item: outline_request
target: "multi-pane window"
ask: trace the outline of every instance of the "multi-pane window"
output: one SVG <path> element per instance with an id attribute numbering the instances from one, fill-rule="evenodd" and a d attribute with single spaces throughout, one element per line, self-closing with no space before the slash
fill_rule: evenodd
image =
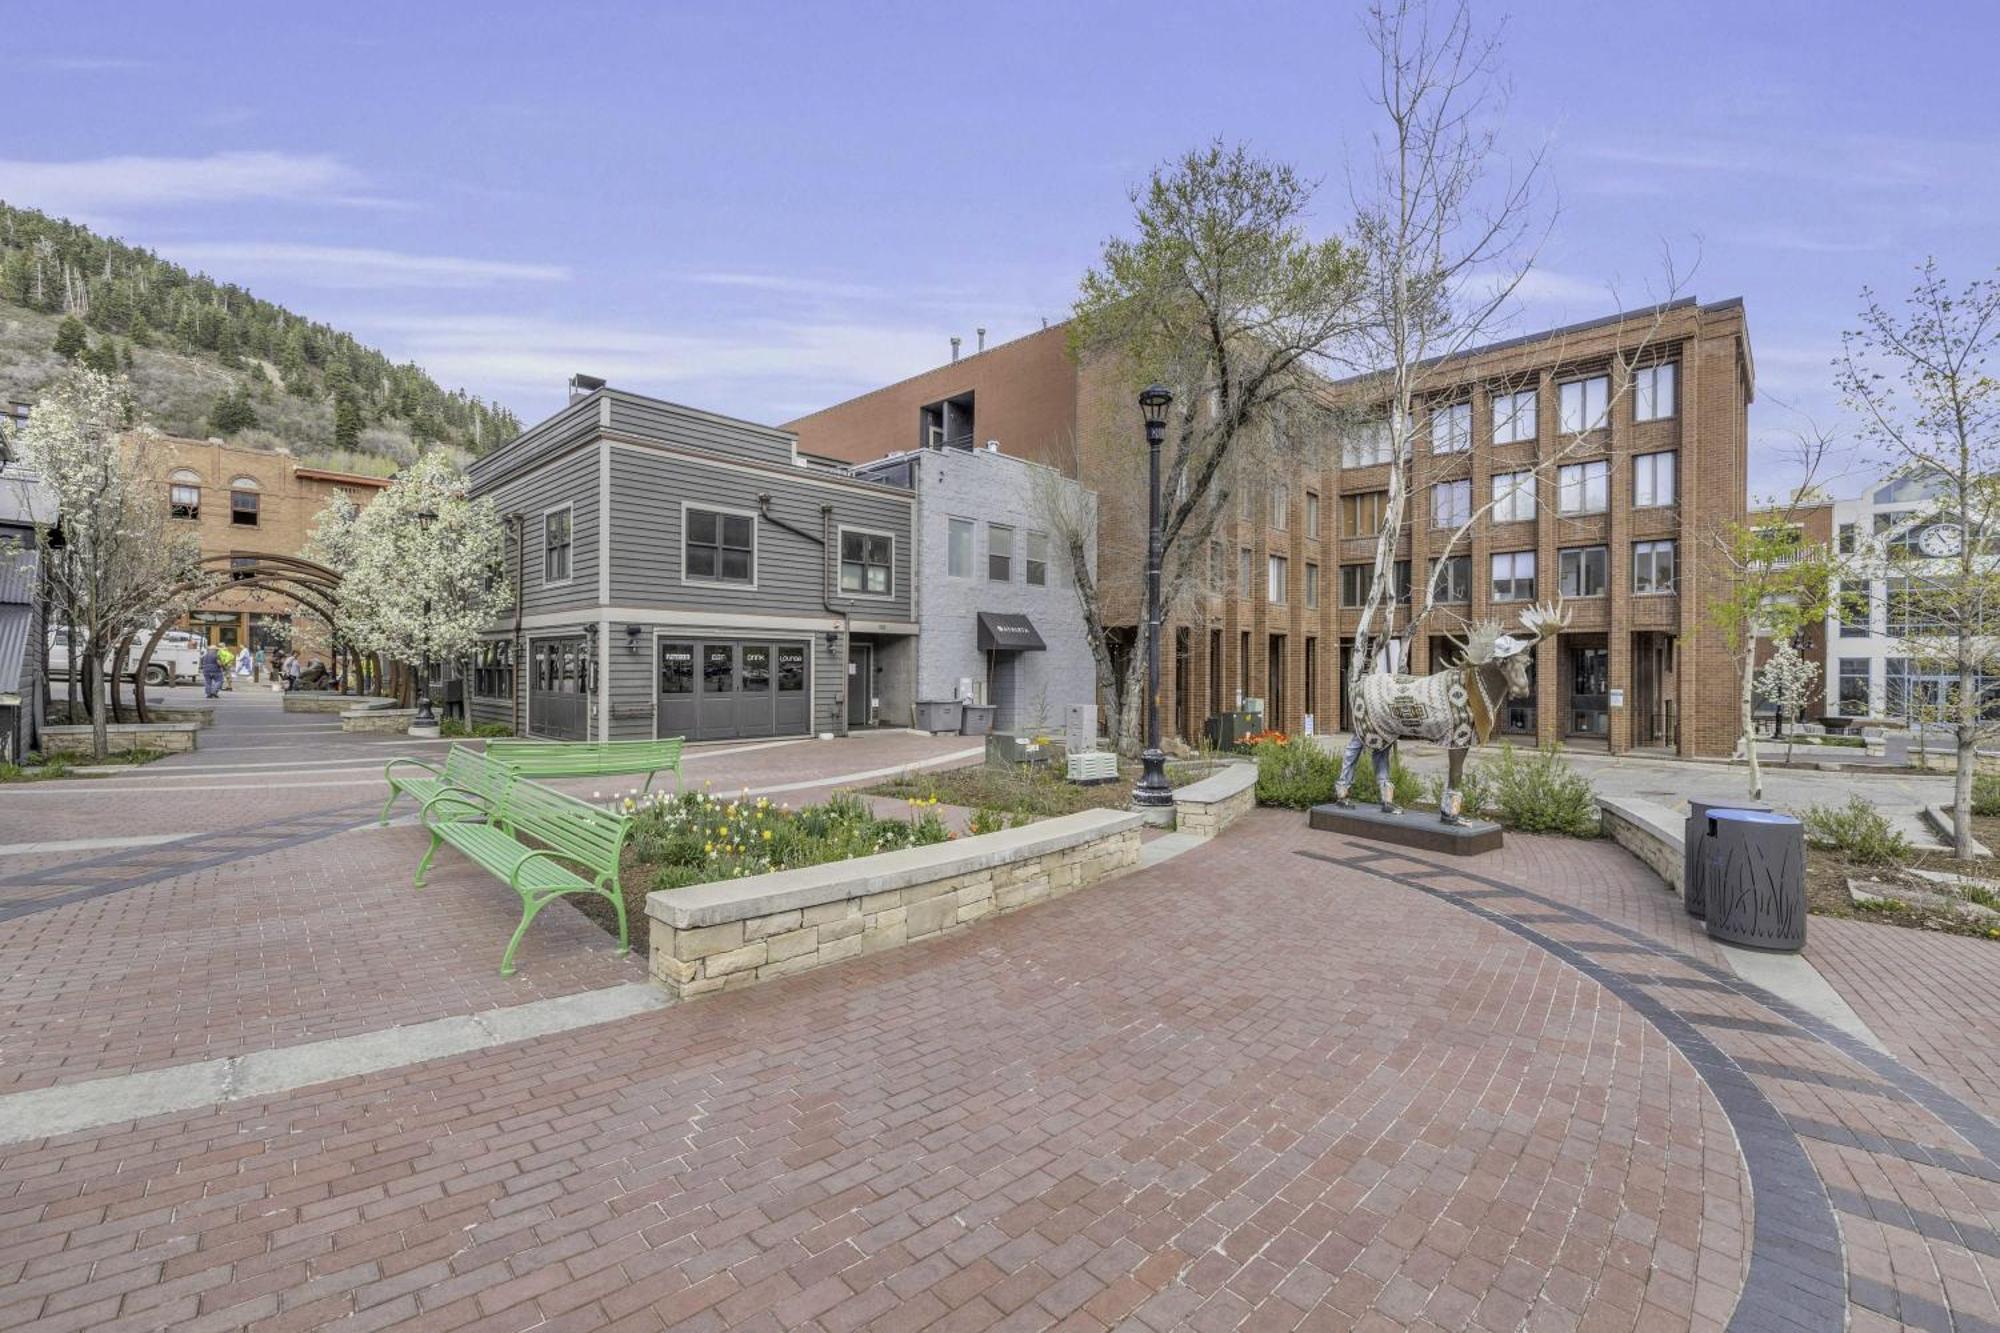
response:
<path id="1" fill-rule="evenodd" d="M 1573 598 L 1603 596 L 1607 589 L 1607 548 L 1603 545 L 1559 550 L 1559 589 L 1562 597 Z"/>
<path id="2" fill-rule="evenodd" d="M 1373 536 L 1380 532 L 1384 522 L 1386 503 L 1385 490 L 1341 495 L 1342 531 L 1345 536 Z"/>
<path id="3" fill-rule="evenodd" d="M 891 596 L 893 591 L 893 538 L 888 535 L 843 529 L 840 535 L 840 557 L 839 582 L 841 593 L 866 596 Z"/>
<path id="4" fill-rule="evenodd" d="M 1250 547 L 1241 547 L 1238 552 L 1237 583 L 1237 595 L 1246 598 L 1251 597 L 1253 552 Z"/>
<path id="5" fill-rule="evenodd" d="M 1870 695 L 1872 664 L 1869 658 L 1843 658 L 1838 661 L 1837 707 L 1842 716 L 1866 716 L 1870 710 Z"/>
<path id="6" fill-rule="evenodd" d="M 1305 498 L 1306 537 L 1317 540 L 1320 536 L 1320 497 L 1316 491 L 1307 491 Z"/>
<path id="7" fill-rule="evenodd" d="M 231 520 L 233 525 L 258 526 L 260 498 L 258 491 L 234 487 L 231 492 Z"/>
<path id="8" fill-rule="evenodd" d="M 1320 567 L 1315 563 L 1308 562 L 1305 567 L 1305 583 L 1304 588 L 1305 604 L 1308 609 L 1315 609 L 1319 608 L 1320 588 Z"/>
<path id="9" fill-rule="evenodd" d="M 544 584 L 556 584 L 567 582 L 570 577 L 573 515 L 571 510 L 567 507 L 546 512 L 543 517 Z"/>
<path id="10" fill-rule="evenodd" d="M 988 562 L 987 575 L 989 581 L 1006 583 L 1011 582 L 1012 570 L 1014 527 L 988 523 L 987 528 Z"/>
<path id="11" fill-rule="evenodd" d="M 1633 547 L 1633 590 L 1635 594 L 1660 594 L 1673 593 L 1676 589 L 1676 543 L 1670 540 L 1636 542 Z"/>
<path id="12" fill-rule="evenodd" d="M 1492 600 L 1496 602 L 1531 601 L 1535 598 L 1536 553 L 1532 551 L 1493 554 L 1491 558 Z"/>
<path id="13" fill-rule="evenodd" d="M 1899 510 L 1875 513 L 1873 521 L 1875 535 L 1884 538 L 1884 552 L 1890 558 L 1915 558 L 1921 554 L 1918 539 L 1925 525 L 1915 521 L 1919 510 Z"/>
<path id="14" fill-rule="evenodd" d="M 1677 363 L 1665 362 L 1637 369 L 1633 375 L 1634 420 L 1642 422 L 1670 418 L 1677 414 Z"/>
<path id="15" fill-rule="evenodd" d="M 1870 587 L 1864 583 L 1858 586 L 1842 589 L 1837 600 L 1837 607 L 1839 619 L 1839 636 L 1843 638 L 1867 638 L 1871 631 Z"/>
<path id="16" fill-rule="evenodd" d="M 1270 526 L 1283 531 L 1288 527 L 1289 515 L 1289 488 L 1286 483 L 1279 481 L 1272 484 L 1270 492 Z"/>
<path id="17" fill-rule="evenodd" d="M 754 582 L 755 560 L 754 556 L 755 522 L 751 515 L 691 508 L 686 510 L 685 575 L 692 580 L 748 584 Z"/>
<path id="18" fill-rule="evenodd" d="M 1507 394 L 1495 394 L 1491 401 L 1493 443 L 1500 444 L 1534 440 L 1538 433 L 1538 394 L 1536 390 L 1529 389 Z"/>
<path id="19" fill-rule="evenodd" d="M 1672 505 L 1676 499 L 1676 471 L 1677 455 L 1673 452 L 1662 452 L 1635 456 L 1632 461 L 1634 483 L 1633 500 L 1634 507 L 1650 507 Z"/>
<path id="20" fill-rule="evenodd" d="M 1343 433 L 1342 446 L 1342 466 L 1347 467 L 1361 467 L 1389 462 L 1392 456 L 1393 444 L 1388 421 L 1384 418 L 1357 423 Z"/>
<path id="21" fill-rule="evenodd" d="M 1448 604 L 1469 603 L 1471 599 L 1471 556 L 1458 555 L 1432 562 L 1432 585 L 1435 602 Z"/>
<path id="22" fill-rule="evenodd" d="M 1288 599 L 1288 562 L 1285 556 L 1272 555 L 1267 558 L 1267 600 L 1274 605 L 1283 605 Z"/>
<path id="23" fill-rule="evenodd" d="M 1837 539 L 1837 551 L 1841 554 L 1855 554 L 1858 546 L 1858 529 L 1855 523 L 1844 523 L 1839 525 Z"/>
<path id="24" fill-rule="evenodd" d="M 1434 484 L 1432 488 L 1432 525 L 1438 528 L 1454 529 L 1470 522 L 1472 505 L 1472 483 L 1469 478 Z"/>
<path id="25" fill-rule="evenodd" d="M 1536 476 L 1530 470 L 1497 474 L 1493 478 L 1493 497 L 1492 522 L 1532 521 L 1536 515 Z"/>
<path id="26" fill-rule="evenodd" d="M 1471 405 L 1468 401 L 1433 408 L 1430 419 L 1432 454 L 1461 452 L 1469 449 L 1472 443 L 1471 422 Z"/>
<path id="27" fill-rule="evenodd" d="M 511 699 L 514 693 L 512 644 L 504 641 L 484 642 L 475 650 L 472 661 L 472 680 L 473 694 L 477 697 L 496 699 Z"/>
<path id="28" fill-rule="evenodd" d="M 1563 432 L 1573 434 L 1602 429 L 1608 425 L 1609 377 L 1601 375 L 1565 382 L 1559 386 L 1560 425 Z"/>
<path id="29" fill-rule="evenodd" d="M 1364 605 L 1372 575 L 1372 564 L 1350 564 L 1341 566 L 1341 606 L 1351 608 Z"/>
<path id="30" fill-rule="evenodd" d="M 200 485 L 173 481 L 169 486 L 170 515 L 174 518 L 194 520 L 199 518 L 200 502 Z"/>
<path id="31" fill-rule="evenodd" d="M 948 576 L 956 578 L 972 578 L 974 558 L 975 526 L 973 519 L 955 518 L 948 519 Z"/>
<path id="32" fill-rule="evenodd" d="M 1608 461 L 1595 461 L 1561 466 L 1558 471 L 1558 509 L 1565 514 L 1603 513 L 1608 503 Z"/>
<path id="33" fill-rule="evenodd" d="M 1047 583 L 1048 565 L 1049 535 L 1045 532 L 1030 530 L 1026 538 L 1025 567 L 1025 580 L 1028 585 L 1043 586 Z"/>
<path id="34" fill-rule="evenodd" d="M 1411 563 L 1407 560 L 1395 561 L 1392 570 L 1392 589 L 1396 602 L 1407 605 L 1412 600 Z"/>
<path id="35" fill-rule="evenodd" d="M 1911 637 L 1937 634 L 1944 626 L 1932 597 L 1926 595 L 1921 585 L 1906 577 L 1896 577 L 1885 580 L 1885 632 L 1892 637 Z"/>

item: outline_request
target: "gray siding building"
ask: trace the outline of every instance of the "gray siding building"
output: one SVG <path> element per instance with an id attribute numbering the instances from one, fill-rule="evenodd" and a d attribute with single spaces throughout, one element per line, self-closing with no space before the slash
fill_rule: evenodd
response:
<path id="1" fill-rule="evenodd" d="M 916 496 L 917 644 L 914 689 L 918 701 L 955 699 L 968 682 L 975 701 L 994 705 L 994 728 L 1005 731 L 1060 730 L 1067 705 L 1095 703 L 1096 679 L 1079 598 L 1056 518 L 1086 534 L 1087 565 L 1095 577 L 1096 496 L 1051 468 L 987 449 L 941 447 L 896 454 L 856 468 L 856 476 L 910 488 Z"/>
<path id="2" fill-rule="evenodd" d="M 471 493 L 494 498 L 509 524 L 508 573 L 518 597 L 512 623 L 496 627 L 468 667 L 467 712 L 473 722 L 504 721 L 520 735 L 591 740 L 676 736 L 697 740 L 844 732 L 853 727 L 907 723 L 915 666 L 910 493 L 804 459 L 787 432 L 579 381 L 568 407 L 471 465 Z"/>

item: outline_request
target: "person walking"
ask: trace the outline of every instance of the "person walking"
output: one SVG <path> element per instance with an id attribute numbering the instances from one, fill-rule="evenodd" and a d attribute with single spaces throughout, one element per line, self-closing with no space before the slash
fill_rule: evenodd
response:
<path id="1" fill-rule="evenodd" d="M 298 688 L 301 666 L 295 653 L 287 652 L 281 667 L 286 691 L 291 692 Z"/>
<path id="2" fill-rule="evenodd" d="M 237 654 L 229 645 L 223 644 L 218 651 L 222 675 L 221 686 L 222 690 L 233 690 L 234 670 Z"/>
<path id="3" fill-rule="evenodd" d="M 221 650 L 213 645 L 204 649 L 199 661 L 199 669 L 203 684 L 205 698 L 215 699 L 222 688 L 224 670 L 221 659 Z"/>

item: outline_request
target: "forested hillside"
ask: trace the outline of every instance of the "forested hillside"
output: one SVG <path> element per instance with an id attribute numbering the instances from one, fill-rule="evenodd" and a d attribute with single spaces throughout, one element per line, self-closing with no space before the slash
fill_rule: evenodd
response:
<path id="1" fill-rule="evenodd" d="M 512 412 L 459 391 L 445 391 L 415 364 L 396 365 L 352 336 L 138 249 L 63 220 L 0 203 L 0 398 L 30 400 L 66 358 L 130 374 L 145 419 L 166 432 L 197 437 L 218 436 L 252 447 L 283 447 L 357 468 L 382 471 L 438 444 L 476 456 L 520 431 Z"/>

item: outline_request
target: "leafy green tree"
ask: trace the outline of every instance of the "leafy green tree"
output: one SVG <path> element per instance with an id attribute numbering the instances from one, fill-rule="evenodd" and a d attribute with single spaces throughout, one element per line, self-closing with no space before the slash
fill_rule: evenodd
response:
<path id="1" fill-rule="evenodd" d="M 84 324 L 72 314 L 64 318 L 58 328 L 52 347 L 56 354 L 71 362 L 77 362 L 88 349 L 88 335 Z"/>
<path id="2" fill-rule="evenodd" d="M 219 394 L 210 415 L 210 428 L 213 433 L 226 437 L 257 426 L 260 422 L 245 386 Z"/>
<path id="3" fill-rule="evenodd" d="M 79 362 L 108 376 L 115 376 L 121 371 L 121 364 L 115 342 L 107 336 L 75 358 Z"/>

